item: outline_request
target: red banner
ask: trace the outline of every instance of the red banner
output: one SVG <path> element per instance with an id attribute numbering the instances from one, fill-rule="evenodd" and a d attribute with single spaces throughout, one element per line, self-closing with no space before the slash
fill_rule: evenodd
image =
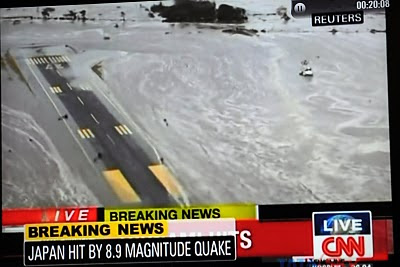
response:
<path id="1" fill-rule="evenodd" d="M 241 221 L 236 221 L 238 254 L 238 257 L 269 257 L 280 258 L 296 256 L 313 256 L 313 239 L 312 224 L 311 220 L 307 221 L 273 222 L 260 222 L 256 220 L 245 220 Z M 373 220 L 374 260 L 386 260 L 393 248 L 388 237 L 393 234 L 388 231 L 392 221 L 390 220 Z"/>
<path id="2" fill-rule="evenodd" d="M 89 207 L 85 208 L 42 208 L 20 209 L 2 209 L 2 226 L 21 226 L 27 224 L 41 223 L 64 222 L 72 222 L 97 221 L 97 207 Z"/>

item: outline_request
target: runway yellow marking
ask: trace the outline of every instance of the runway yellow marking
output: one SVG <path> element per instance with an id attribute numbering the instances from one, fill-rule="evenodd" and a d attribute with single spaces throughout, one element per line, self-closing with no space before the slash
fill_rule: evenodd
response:
<path id="1" fill-rule="evenodd" d="M 68 83 L 67 84 L 68 88 L 71 90 L 73 90 L 72 86 Z"/>
<path id="2" fill-rule="evenodd" d="M 77 98 L 80 102 L 83 106 L 84 104 L 84 103 L 80 97 L 78 95 Z"/>
<path id="3" fill-rule="evenodd" d="M 62 91 L 60 87 L 58 86 L 54 86 L 50 87 L 50 88 L 53 93 L 62 93 Z"/>
<path id="4" fill-rule="evenodd" d="M 119 128 L 117 127 L 119 126 L 114 126 L 114 127 L 120 135 L 124 135 L 123 134 Z"/>
<path id="5" fill-rule="evenodd" d="M 26 59 L 25 58 L 25 62 L 29 65 L 31 65 L 31 63 L 29 59 L 30 58 Z"/>
<path id="6" fill-rule="evenodd" d="M 42 64 L 45 64 L 46 63 L 43 58 L 39 58 Z"/>
<path id="7" fill-rule="evenodd" d="M 152 165 L 148 167 L 154 175 L 160 182 L 164 187 L 172 196 L 177 198 L 181 197 L 181 188 L 179 184 L 172 174 L 165 165 L 157 164 L 159 165 Z"/>
<path id="8" fill-rule="evenodd" d="M 29 62 L 30 61 L 32 65 L 35 65 L 35 63 L 33 59 L 31 58 L 29 58 Z"/>
<path id="9" fill-rule="evenodd" d="M 35 64 L 36 65 L 40 64 L 39 63 L 34 57 L 33 60 Z"/>
<path id="10" fill-rule="evenodd" d="M 98 124 L 99 124 L 99 122 L 92 113 L 90 114 L 94 121 Z"/>
<path id="11" fill-rule="evenodd" d="M 86 138 L 90 138 L 89 134 L 85 131 L 87 130 L 81 130 L 81 131 L 85 137 Z"/>
<path id="12" fill-rule="evenodd" d="M 78 131 L 84 135 L 83 139 L 84 138 L 94 138 L 94 135 L 90 129 L 81 129 Z"/>
<path id="13" fill-rule="evenodd" d="M 119 126 L 114 126 L 114 127 L 120 135 L 125 135 L 132 134 L 132 133 L 129 128 L 125 125 L 117 125 Z"/>
<path id="14" fill-rule="evenodd" d="M 103 172 L 103 174 L 110 185 L 121 201 L 125 203 L 137 203 L 141 201 L 140 197 L 138 195 L 126 179 L 122 173 L 119 169 L 116 169 L 112 170 L 108 170 Z"/>
<path id="15" fill-rule="evenodd" d="M 91 130 L 90 129 L 86 129 L 86 130 L 93 139 L 95 137 Z"/>
<path id="16" fill-rule="evenodd" d="M 83 129 L 82 131 L 83 133 L 86 137 L 86 138 L 90 138 L 90 136 L 87 131 L 88 130 Z"/>
<path id="17" fill-rule="evenodd" d="M 125 125 L 122 125 L 122 126 L 129 134 L 133 134 L 132 133 L 129 128 Z"/>
<path id="18" fill-rule="evenodd" d="M 51 62 L 53 63 L 57 63 L 55 59 L 53 58 L 55 57 L 50 57 Z"/>
<path id="19" fill-rule="evenodd" d="M 122 125 L 118 126 L 118 128 L 126 135 L 129 133 L 124 129 L 126 128 L 122 127 Z"/>
<path id="20" fill-rule="evenodd" d="M 95 136 L 90 129 L 86 128 L 84 129 L 79 129 L 78 132 L 80 136 L 84 139 L 94 138 Z"/>
<path id="21" fill-rule="evenodd" d="M 49 63 L 49 62 L 45 56 L 43 59 L 45 62 L 45 63 Z"/>
<path id="22" fill-rule="evenodd" d="M 78 130 L 78 132 L 81 138 L 85 139 L 85 135 L 80 131 L 82 130 Z"/>

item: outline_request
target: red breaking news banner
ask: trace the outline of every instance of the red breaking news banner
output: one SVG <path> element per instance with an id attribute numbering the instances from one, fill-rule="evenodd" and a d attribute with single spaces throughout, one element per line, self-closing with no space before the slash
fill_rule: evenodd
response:
<path id="1" fill-rule="evenodd" d="M 313 255 L 313 244 L 312 221 L 268 222 L 261 222 L 257 220 L 238 220 L 236 223 L 237 237 L 238 257 L 269 257 L 273 258 L 299 256 L 309 256 Z M 390 232 L 392 220 L 373 220 L 373 226 L 374 256 L 371 260 L 387 260 L 388 254 L 393 251 L 392 241 L 388 237 L 393 234 Z"/>

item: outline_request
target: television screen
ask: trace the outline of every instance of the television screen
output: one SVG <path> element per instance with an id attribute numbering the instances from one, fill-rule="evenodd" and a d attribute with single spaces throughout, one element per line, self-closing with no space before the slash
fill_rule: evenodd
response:
<path id="1" fill-rule="evenodd" d="M 230 1 L 197 1 L 198 11 L 191 13 L 190 1 L 168 2 L 146 2 L 1 9 L 2 89 L 2 186 L 2 206 L 7 208 L 64 205 L 105 205 L 134 202 L 140 205 L 166 205 L 172 203 L 199 203 L 252 202 L 272 204 L 354 202 L 361 201 L 391 201 L 386 35 L 385 11 L 381 10 L 365 14 L 363 24 L 321 27 L 313 27 L 308 19 L 294 19 L 290 17 L 290 1 Z M 241 9 L 231 12 L 230 5 Z"/>
<path id="2" fill-rule="evenodd" d="M 248 205 L 259 204 L 251 216 L 243 215 L 244 209 L 231 207 L 226 217 L 223 209 L 209 209 L 187 215 L 188 219 L 229 217 L 274 220 L 297 220 L 297 230 L 307 229 L 308 244 L 315 257 L 320 251 L 311 248 L 330 235 L 371 235 L 371 239 L 365 237 L 367 256 L 374 257 L 372 234 L 380 227 L 386 255 L 393 250 L 390 207 L 392 196 L 389 125 L 389 90 L 386 10 L 390 5 L 389 1 L 339 1 L 241 0 L 176 0 L 114 3 L 64 3 L 50 7 L 41 3 L 1 8 L 2 208 L 4 212 L 20 212 L 4 219 L 2 227 L 38 223 L 28 211 L 53 209 L 52 220 L 41 213 L 39 223 L 58 221 L 61 215 L 66 221 L 88 215 L 59 209 L 90 207 L 97 210 L 97 216 L 107 207 L 131 209 L 225 205 L 229 203 Z M 137 213 L 105 213 L 102 221 L 140 220 Z M 180 218 L 165 214 L 143 217 L 152 220 Z M 378 215 L 385 218 L 380 225 L 372 221 Z M 305 229 L 301 227 L 305 217 L 309 221 Z M 264 256 L 257 252 L 249 256 Z M 334 250 L 327 245 L 325 252 Z M 337 216 L 335 211 L 346 211 Z"/>

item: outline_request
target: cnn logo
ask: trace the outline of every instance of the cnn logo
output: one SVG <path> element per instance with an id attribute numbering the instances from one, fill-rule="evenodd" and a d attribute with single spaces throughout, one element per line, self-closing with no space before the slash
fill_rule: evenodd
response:
<path id="1" fill-rule="evenodd" d="M 360 257 L 365 257 L 365 240 L 364 236 L 360 236 L 357 238 L 350 236 L 346 238 L 340 237 L 329 237 L 325 239 L 322 243 L 322 252 L 327 256 L 331 258 L 340 258 L 344 253 L 348 257 L 354 257 L 355 253 Z"/>
<path id="2" fill-rule="evenodd" d="M 313 213 L 313 233 L 314 259 L 324 259 L 337 258 L 354 261 L 355 259 L 368 258 L 372 258 L 373 256 L 372 218 L 370 211 L 351 211 L 349 212 L 317 212 Z"/>

